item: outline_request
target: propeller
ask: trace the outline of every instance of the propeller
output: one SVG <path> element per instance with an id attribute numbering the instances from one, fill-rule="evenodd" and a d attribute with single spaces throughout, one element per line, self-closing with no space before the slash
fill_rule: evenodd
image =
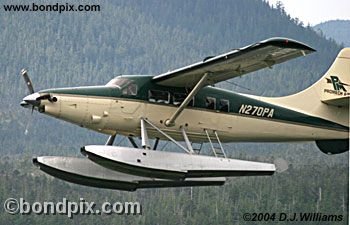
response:
<path id="1" fill-rule="evenodd" d="M 23 69 L 21 70 L 21 74 L 25 82 L 28 89 L 29 95 L 23 98 L 23 101 L 21 102 L 21 106 L 27 108 L 32 108 L 32 113 L 35 107 L 39 107 L 41 103 L 41 100 L 47 100 L 51 102 L 53 102 L 57 101 L 57 98 L 53 97 L 49 94 L 41 95 L 39 93 L 35 93 L 32 82 L 31 81 L 27 72 L 27 70 Z"/>
<path id="2" fill-rule="evenodd" d="M 57 97 L 53 97 L 49 94 L 46 94 L 42 95 L 34 91 L 34 88 L 31 80 L 29 77 L 27 70 L 23 69 L 22 68 L 21 73 L 21 74 L 26 84 L 29 94 L 28 96 L 24 97 L 22 102 L 20 104 L 22 107 L 27 108 L 31 108 L 31 114 L 33 114 L 33 110 L 37 108 L 39 112 L 42 112 L 41 103 L 42 100 L 47 100 L 51 102 L 55 102 L 57 101 Z M 29 134 L 28 133 L 28 128 L 31 122 L 30 118 L 28 121 L 27 119 L 27 123 L 25 131 L 25 135 Z"/>
<path id="3" fill-rule="evenodd" d="M 30 95 L 29 95 L 23 99 L 23 100 L 20 104 L 22 107 L 29 108 L 31 104 L 31 114 L 33 114 L 34 109 L 37 104 L 38 100 L 37 102 L 36 99 L 31 99 L 30 97 L 34 95 L 35 95 L 33 86 L 31 81 L 27 72 L 27 70 L 23 69 L 21 70 L 21 74 L 26 84 L 28 91 Z M 30 118 L 27 122 L 24 133 L 26 135 L 28 134 L 28 130 L 32 120 Z"/>

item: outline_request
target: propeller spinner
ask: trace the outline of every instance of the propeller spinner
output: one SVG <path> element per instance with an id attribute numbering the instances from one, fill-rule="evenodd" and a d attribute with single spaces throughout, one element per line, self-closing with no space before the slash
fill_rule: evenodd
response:
<path id="1" fill-rule="evenodd" d="M 51 95 L 49 94 L 41 95 L 37 92 L 34 91 L 34 88 L 31 80 L 28 75 L 27 70 L 23 69 L 21 70 L 21 74 L 25 82 L 28 89 L 29 95 L 23 98 L 23 101 L 19 104 L 23 107 L 27 108 L 31 108 L 33 113 L 34 108 L 37 107 L 38 107 L 39 111 L 40 111 L 41 100 L 50 100 L 48 101 L 53 102 L 57 99 L 55 98 L 51 98 Z"/>

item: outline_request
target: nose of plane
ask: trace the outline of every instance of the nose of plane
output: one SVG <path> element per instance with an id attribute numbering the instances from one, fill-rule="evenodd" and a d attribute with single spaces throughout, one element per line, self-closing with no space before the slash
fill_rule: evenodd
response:
<path id="1" fill-rule="evenodd" d="M 39 99 L 40 95 L 39 93 L 35 93 L 31 94 L 23 98 L 23 101 L 21 102 L 21 106 L 25 107 L 30 105 L 33 106 L 40 106 L 41 100 Z"/>

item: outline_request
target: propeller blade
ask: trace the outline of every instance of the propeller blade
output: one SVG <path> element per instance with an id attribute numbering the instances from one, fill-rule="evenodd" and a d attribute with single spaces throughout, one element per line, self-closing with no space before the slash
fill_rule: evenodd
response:
<path id="1" fill-rule="evenodd" d="M 28 117 L 30 118 L 26 119 L 26 124 L 24 132 L 24 135 L 28 135 L 30 128 L 30 127 L 32 123 L 33 117 L 33 113 Z"/>
<path id="2" fill-rule="evenodd" d="M 22 68 L 21 73 L 24 79 L 30 94 L 33 94 L 34 93 L 34 89 L 31 81 L 28 75 L 27 70 L 23 69 Z"/>
<path id="3" fill-rule="evenodd" d="M 28 89 L 30 95 L 26 96 L 21 103 L 21 107 L 22 106 L 26 108 L 31 108 L 31 113 L 32 115 L 36 105 L 37 106 L 40 105 L 40 100 L 36 100 L 41 96 L 39 94 L 35 93 L 32 82 L 31 81 L 27 72 L 27 70 L 23 69 L 21 70 L 21 74 L 25 82 Z M 26 136 L 29 132 L 29 127 L 32 121 L 32 116 L 27 121 L 27 122 L 24 133 Z"/>

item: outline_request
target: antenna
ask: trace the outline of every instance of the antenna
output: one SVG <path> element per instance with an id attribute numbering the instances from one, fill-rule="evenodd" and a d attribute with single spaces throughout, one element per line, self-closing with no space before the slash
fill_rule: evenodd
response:
<path id="1" fill-rule="evenodd" d="M 246 87 L 240 85 L 231 81 L 228 81 L 226 80 L 224 81 L 230 84 L 238 87 L 244 89 L 251 91 L 252 91 L 252 90 Z"/>

